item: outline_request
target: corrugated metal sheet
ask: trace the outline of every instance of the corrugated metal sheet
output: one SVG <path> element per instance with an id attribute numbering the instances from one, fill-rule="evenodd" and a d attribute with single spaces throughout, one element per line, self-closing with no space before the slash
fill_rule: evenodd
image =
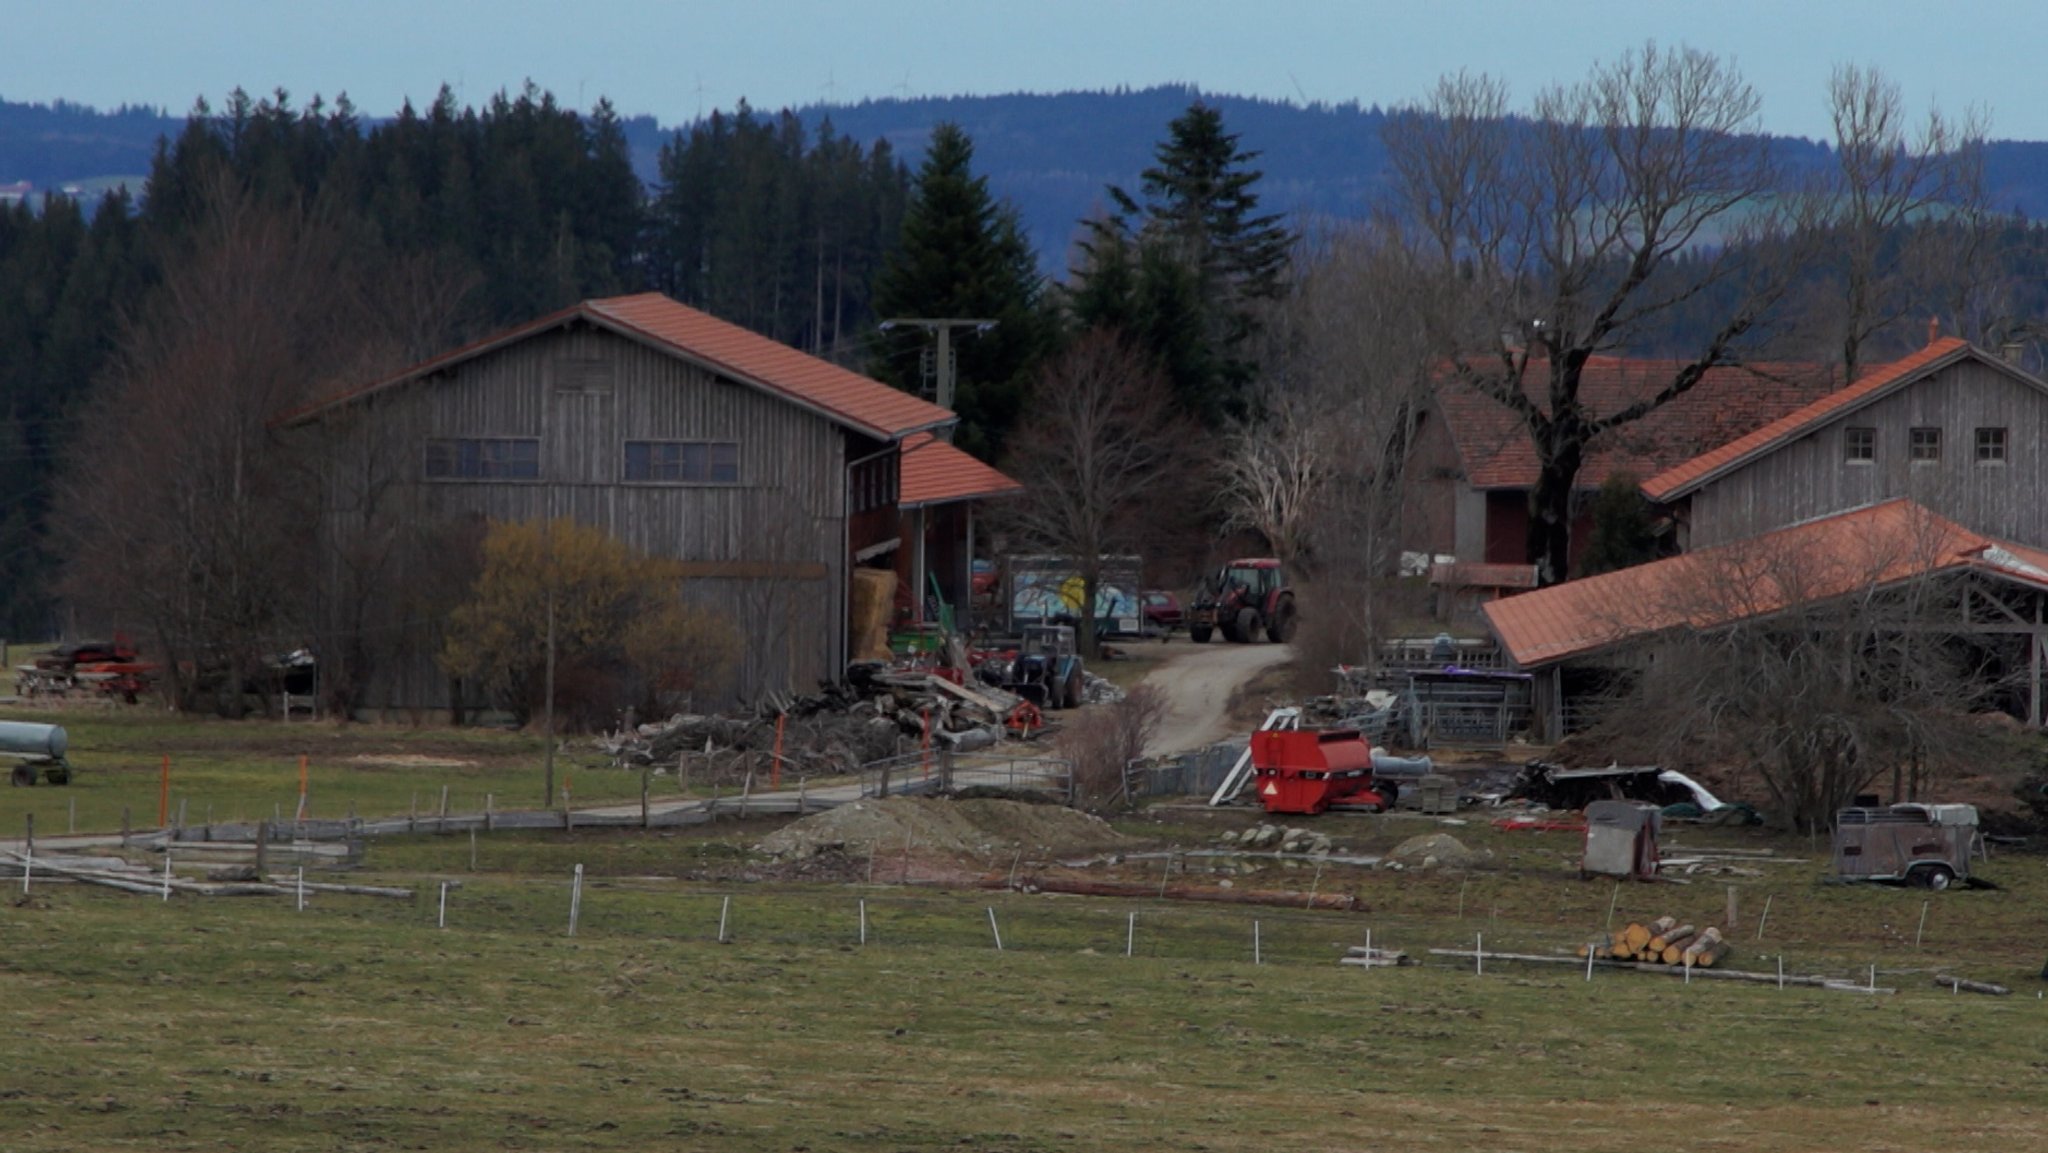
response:
<path id="1" fill-rule="evenodd" d="M 983 499 L 1021 494 L 1024 486 L 999 471 L 929 433 L 916 433 L 904 440 L 901 453 L 899 500 L 900 507 L 911 508 L 974 499 Z"/>
<path id="2" fill-rule="evenodd" d="M 2048 588 L 2048 553 L 1976 534 L 1912 501 L 1900 499 L 1799 524 L 1749 540 L 1562 584 L 1486 604 L 1483 610 L 1490 627 L 1517 667 L 1528 670 L 1607 648 L 1626 641 L 1676 628 L 1712 628 L 1774 613 L 1798 603 L 1810 603 L 1954 569 L 1973 568 L 2031 585 Z"/>

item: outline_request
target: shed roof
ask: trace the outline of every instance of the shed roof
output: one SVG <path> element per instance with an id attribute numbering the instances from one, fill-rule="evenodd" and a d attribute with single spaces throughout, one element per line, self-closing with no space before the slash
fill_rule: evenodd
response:
<path id="1" fill-rule="evenodd" d="M 1838 383 L 1825 367 L 1800 361 L 1710 368 L 1690 390 L 1634 422 L 1602 433 L 1593 443 L 1578 477 L 1581 488 L 1596 488 L 1619 471 L 1645 478 L 1736 438 L 1832 391 Z M 1437 402 L 1470 484 L 1477 489 L 1524 489 L 1534 487 L 1541 467 L 1527 429 L 1513 410 L 1463 383 L 1448 380 L 1438 389 Z M 1589 359 L 1582 372 L 1579 398 L 1595 420 L 1657 394 L 1683 365 L 1678 361 L 1602 356 Z M 1548 404 L 1548 362 L 1532 359 L 1524 376 L 1524 392 L 1540 407 Z"/>
<path id="2" fill-rule="evenodd" d="M 2031 586 L 2048 589 L 2048 553 L 1977 534 L 1907 499 L 1896 499 L 1790 526 L 1758 537 L 1489 602 L 1483 610 L 1491 628 L 1516 666 L 1527 670 L 1614 647 L 1628 641 L 1678 628 L 1707 629 L 1771 615 L 1798 604 L 1813 603 L 1940 573 L 1972 569 Z"/>
<path id="3" fill-rule="evenodd" d="M 1940 338 L 1905 358 L 1875 368 L 1856 381 L 1815 400 L 1745 435 L 1677 464 L 1651 477 L 1641 486 L 1646 497 L 1659 503 L 1677 498 L 1809 432 L 1824 423 L 1877 400 L 1958 361 L 1971 356 L 1998 365 L 2027 380 L 2033 380 L 2002 361 L 1979 352 L 1959 338 Z"/>
<path id="4" fill-rule="evenodd" d="M 899 507 L 912 508 L 975 499 L 984 499 L 1021 494 L 1025 489 L 1017 481 L 930 433 L 914 433 L 903 441 L 901 449 Z"/>
<path id="5" fill-rule="evenodd" d="M 899 440 L 912 433 L 945 426 L 958 420 L 951 411 L 655 293 L 588 300 L 484 338 L 379 381 L 340 393 L 283 415 L 281 423 L 298 423 L 384 390 L 414 381 L 547 331 L 584 321 L 793 403 L 841 425 L 880 440 Z"/>

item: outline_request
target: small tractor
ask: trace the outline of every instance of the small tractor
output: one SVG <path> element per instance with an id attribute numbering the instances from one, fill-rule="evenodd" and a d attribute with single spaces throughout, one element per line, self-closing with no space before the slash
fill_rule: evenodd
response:
<path id="1" fill-rule="evenodd" d="M 1297 622 L 1294 592 L 1283 575 L 1279 560 L 1272 558 L 1249 558 L 1230 561 L 1200 593 L 1186 617 L 1191 641 L 1204 644 L 1219 630 L 1224 639 L 1236 643 L 1255 641 L 1261 632 L 1273 643 L 1286 643 L 1293 638 Z"/>
<path id="2" fill-rule="evenodd" d="M 1075 651 L 1074 629 L 1064 625 L 1027 626 L 1022 632 L 1022 643 L 1012 659 L 993 659 L 976 670 L 981 678 L 1023 698 L 1042 709 L 1053 710 L 1080 706 L 1084 701 L 1085 678 L 1082 659 Z"/>

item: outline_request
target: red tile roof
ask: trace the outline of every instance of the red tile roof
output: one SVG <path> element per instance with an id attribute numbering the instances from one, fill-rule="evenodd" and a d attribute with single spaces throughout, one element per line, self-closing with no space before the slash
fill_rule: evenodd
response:
<path id="1" fill-rule="evenodd" d="M 1822 423 L 1900 388 L 1973 352 L 1968 342 L 1955 338 L 1944 338 L 1901 360 L 1875 368 L 1856 382 L 1830 393 L 1742 436 L 1659 472 L 1641 485 L 1644 493 L 1651 501 L 1666 502 L 1693 490 L 1705 482 L 1802 435 Z"/>
<path id="2" fill-rule="evenodd" d="M 999 471 L 929 433 L 914 433 L 901 443 L 899 505 L 906 508 L 1015 495 L 1023 492 L 1023 486 Z"/>
<path id="3" fill-rule="evenodd" d="M 1596 652 L 1630 640 L 1678 628 L 1707 629 L 1946 570 L 1971 566 L 2038 587 L 2048 588 L 2048 553 L 1976 534 L 1909 500 L 1897 499 L 1780 529 L 1759 537 L 1533 591 L 1483 606 L 1489 625 L 1516 666 L 1525 670 Z"/>
<path id="4" fill-rule="evenodd" d="M 415 366 L 395 376 L 327 398 L 279 417 L 281 423 L 297 423 L 343 404 L 453 366 L 534 335 L 582 320 L 780 397 L 846 427 L 881 440 L 897 440 L 909 434 L 951 424 L 958 418 L 946 409 L 687 306 L 656 292 L 586 301 L 491 336 Z"/>
<path id="5" fill-rule="evenodd" d="M 1828 393 L 1837 383 L 1823 366 L 1800 363 L 1765 363 L 1711 368 L 1692 389 L 1629 425 L 1610 430 L 1595 440 L 1579 474 L 1580 488 L 1597 488 L 1618 471 L 1645 478 L 1742 435 Z M 1535 486 L 1540 464 L 1526 428 L 1512 410 L 1464 384 L 1453 381 L 1440 386 L 1437 400 L 1469 481 L 1477 489 L 1526 489 Z M 1681 362 L 1596 356 L 1587 363 L 1581 376 L 1580 399 L 1596 420 L 1653 395 L 1671 381 Z M 1532 360 L 1524 379 L 1526 394 L 1540 406 L 1547 406 L 1548 365 Z"/>

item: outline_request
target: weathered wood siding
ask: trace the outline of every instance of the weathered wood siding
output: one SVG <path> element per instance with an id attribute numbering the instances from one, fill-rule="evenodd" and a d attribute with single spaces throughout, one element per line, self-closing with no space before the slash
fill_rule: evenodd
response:
<path id="1" fill-rule="evenodd" d="M 388 391 L 323 422 L 335 436 L 363 442 L 334 455 L 353 461 L 380 455 L 396 467 L 408 520 L 448 538 L 476 532 L 482 521 L 566 517 L 597 527 L 641 551 L 682 561 L 739 564 L 742 575 L 700 575 L 686 580 L 683 594 L 741 629 L 743 658 L 726 692 L 747 697 L 767 690 L 808 689 L 841 667 L 847 572 L 845 492 L 846 433 L 826 419 L 603 330 L 580 324 L 510 345 L 441 374 Z M 424 443 L 434 437 L 527 437 L 540 439 L 540 480 L 427 480 Z M 739 484 L 637 483 L 623 479 L 627 440 L 735 441 L 739 443 Z M 447 709 L 450 690 L 427 652 L 411 652 L 373 677 L 370 707 Z M 436 558 L 413 555 L 395 563 L 401 585 L 419 579 Z"/>
<path id="2" fill-rule="evenodd" d="M 1869 406 L 1836 419 L 1698 490 L 1691 499 L 1690 547 L 1699 548 L 1759 534 L 1789 524 L 1897 497 L 1909 497 L 1975 530 L 2028 545 L 2048 547 L 2048 458 L 2042 440 L 2048 433 L 2048 394 L 1988 364 L 1966 359 Z M 1975 435 L 1978 428 L 2007 429 L 2007 459 L 2000 465 L 1975 460 Z M 1941 428 L 1940 460 L 1916 463 L 1909 458 L 1910 429 Z M 1875 459 L 1865 464 L 1846 461 L 1845 429 L 1873 428 L 1876 436 Z"/>

